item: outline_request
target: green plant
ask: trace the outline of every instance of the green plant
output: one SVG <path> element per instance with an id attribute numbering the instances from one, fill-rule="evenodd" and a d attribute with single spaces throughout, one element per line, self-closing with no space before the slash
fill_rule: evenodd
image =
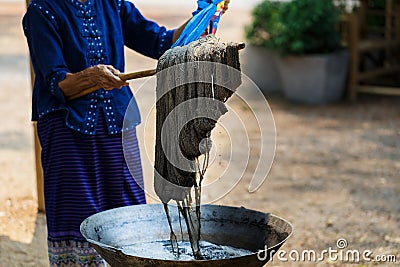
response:
<path id="1" fill-rule="evenodd" d="M 255 6 L 252 12 L 252 17 L 253 19 L 251 24 L 245 28 L 246 36 L 247 40 L 253 45 L 258 46 L 270 48 L 269 41 L 271 38 L 271 34 L 270 29 L 276 29 L 280 27 L 279 23 L 280 11 L 285 2 L 269 1 L 264 1 Z"/>
<path id="2" fill-rule="evenodd" d="M 384 27 L 386 22 L 384 16 L 372 16 L 368 18 L 367 23 L 369 27 Z M 370 8 L 374 10 L 385 10 L 386 6 L 386 1 L 384 0 L 369 0 L 367 3 Z"/>
<path id="3" fill-rule="evenodd" d="M 328 53 L 340 49 L 340 35 L 336 28 L 340 18 L 339 10 L 334 4 L 332 0 L 292 0 L 291 2 L 277 3 L 276 2 L 264 1 L 254 9 L 253 16 L 253 24 L 245 30 L 250 43 L 270 48 L 278 51 L 282 54 L 305 54 Z"/>

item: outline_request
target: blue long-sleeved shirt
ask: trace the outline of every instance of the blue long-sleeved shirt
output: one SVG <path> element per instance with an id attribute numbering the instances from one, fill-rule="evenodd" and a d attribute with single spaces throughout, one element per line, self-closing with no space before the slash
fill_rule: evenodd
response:
<path id="1" fill-rule="evenodd" d="M 98 64 L 108 64 L 123 72 L 124 68 L 124 45 L 144 55 L 157 59 L 172 45 L 173 31 L 169 31 L 144 18 L 132 3 L 124 0 L 87 0 L 83 3 L 78 0 L 32 0 L 23 19 L 23 28 L 28 42 L 35 78 L 32 101 L 32 120 L 37 120 L 49 113 L 60 110 L 66 110 L 66 125 L 70 128 L 86 134 L 94 135 L 99 112 L 102 108 L 106 121 L 109 135 L 122 132 L 124 116 L 129 102 L 134 101 L 129 107 L 129 121 L 127 125 L 131 128 L 137 126 L 140 122 L 140 114 L 135 100 L 129 86 L 109 91 L 102 89 L 72 101 L 67 101 L 58 85 L 65 78 L 67 73 L 74 73 Z"/>

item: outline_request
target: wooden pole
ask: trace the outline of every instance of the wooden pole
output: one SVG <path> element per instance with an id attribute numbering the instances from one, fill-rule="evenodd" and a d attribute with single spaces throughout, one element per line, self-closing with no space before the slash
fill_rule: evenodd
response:
<path id="1" fill-rule="evenodd" d="M 348 45 L 350 53 L 350 62 L 348 82 L 348 98 L 353 101 L 357 99 L 357 89 L 359 77 L 358 78 L 359 72 L 358 74 L 359 62 L 359 52 L 357 48 L 359 41 L 359 21 L 358 14 L 349 14 L 349 36 Z"/>
<path id="2" fill-rule="evenodd" d="M 396 15 L 395 4 L 393 0 L 386 0 L 385 9 L 385 40 L 389 42 L 394 40 L 394 30 L 395 26 L 393 22 L 395 21 L 394 15 L 395 17 Z M 393 47 L 387 47 L 385 51 L 385 67 L 390 67 L 393 63 L 395 64 L 394 60 L 396 60 L 395 58 L 394 51 L 395 51 L 397 47 L 396 46 L 393 50 Z M 395 33 L 398 34 L 400 33 Z"/>
<path id="3" fill-rule="evenodd" d="M 34 139 L 35 157 L 36 173 L 37 187 L 38 209 L 41 213 L 45 211 L 44 198 L 44 184 L 42 167 L 41 162 L 41 148 L 37 134 L 36 123 L 33 124 Z M 34 70 L 33 72 L 32 64 L 30 62 L 31 84 L 32 88 L 33 88 L 35 76 L 34 78 Z M 30 0 L 26 0 L 26 5 L 28 6 Z"/>
<path id="4" fill-rule="evenodd" d="M 120 79 L 124 81 L 126 81 L 136 79 L 153 76 L 157 73 L 156 69 L 152 69 L 150 70 L 145 70 L 136 72 L 119 74 Z M 96 84 L 95 86 L 88 88 L 77 94 L 71 96 L 67 99 L 70 101 L 93 92 L 99 89 L 99 88 Z M 242 50 L 246 47 L 246 43 L 239 43 L 238 46 L 238 51 Z"/>

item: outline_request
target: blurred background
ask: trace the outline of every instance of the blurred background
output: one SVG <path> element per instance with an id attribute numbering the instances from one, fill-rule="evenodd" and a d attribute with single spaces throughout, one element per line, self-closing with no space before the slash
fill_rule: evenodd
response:
<path id="1" fill-rule="evenodd" d="M 399 1 L 393 0 L 358 1 L 300 0 L 287 1 L 231 0 L 230 9 L 222 18 L 217 35 L 224 41 L 246 42 L 247 48 L 240 54 L 243 71 L 259 86 L 270 106 L 275 119 L 277 138 L 275 160 L 267 179 L 257 192 L 250 194 L 248 188 L 252 173 L 256 167 L 258 154 L 251 154 L 249 163 L 240 182 L 226 195 L 216 204 L 239 206 L 273 213 L 290 221 L 294 226 L 294 233 L 283 249 L 314 249 L 318 251 L 335 247 L 338 238 L 346 238 L 351 249 L 372 250 L 375 254 L 394 255 L 400 260 L 400 142 L 399 44 L 400 26 Z M 46 231 L 45 216 L 37 210 L 41 208 L 40 181 L 38 190 L 35 154 L 34 127 L 30 121 L 31 109 L 31 81 L 28 49 L 22 32 L 21 21 L 26 8 L 25 0 L 0 0 L 0 239 L 0 266 L 47 266 Z M 196 1 L 180 0 L 132 0 L 145 16 L 171 28 L 177 27 L 189 18 L 196 7 Z M 158 62 L 126 50 L 126 71 L 135 71 L 154 68 Z M 229 105 L 243 112 L 244 116 L 252 117 L 252 110 L 234 98 Z M 154 105 L 154 88 L 137 101 L 144 107 Z M 269 266 L 317 266 L 314 262 L 273 262 Z M 259 128 L 248 129 L 250 143 L 260 143 Z M 154 146 L 152 137 L 141 136 L 142 156 L 146 147 Z M 359 262 L 355 266 L 391 266 L 387 263 Z M 139 80 L 129 83 L 135 92 L 147 80 Z M 326 260 L 319 265 L 346 266 L 346 263 Z M 256 109 L 263 103 L 262 99 L 253 98 L 249 106 Z M 145 180 L 152 175 L 152 168 L 144 166 Z M 216 146 L 225 144 L 223 139 L 217 137 Z M 206 198 L 213 198 L 212 192 L 204 194 Z"/>

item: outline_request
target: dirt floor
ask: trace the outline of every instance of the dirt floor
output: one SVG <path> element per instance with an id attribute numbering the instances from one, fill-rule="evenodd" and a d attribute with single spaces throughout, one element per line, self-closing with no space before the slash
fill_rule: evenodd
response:
<path id="1" fill-rule="evenodd" d="M 266 95 L 275 119 L 277 135 L 276 156 L 268 179 L 256 193 L 250 194 L 248 190 L 250 174 L 254 170 L 257 154 L 250 155 L 250 161 L 242 180 L 216 204 L 239 206 L 273 213 L 291 222 L 295 232 L 282 248 L 289 253 L 293 250 L 314 250 L 318 253 L 330 248 L 337 249 L 337 240 L 346 239 L 349 250 L 371 250 L 374 255 L 395 255 L 400 260 L 400 97 L 362 96 L 354 103 L 343 102 L 338 104 L 322 106 L 304 106 L 290 103 L 280 96 Z M 37 213 L 32 127 L 29 121 L 30 111 L 30 86 L 27 50 L 20 26 L 21 17 L 24 11 L 24 3 L 6 3 L 0 2 L 0 82 L 1 86 L 0 105 L 1 126 L 0 135 L 0 266 L 47 266 L 45 215 Z M 220 28 L 222 38 L 228 40 L 243 40 L 243 25 L 249 21 L 248 11 L 233 8 Z M 177 12 L 171 7 L 158 11 L 144 5 L 142 9 L 146 15 L 170 26 L 176 26 L 185 19 L 184 11 L 190 12 L 190 6 Z M 268 266 L 395 266 L 395 263 L 362 262 L 354 264 L 330 260 L 326 257 L 321 263 L 284 261 L 276 259 Z M 127 56 L 127 69 L 134 71 L 155 67 L 155 62 L 131 52 Z M 251 110 L 236 99 L 232 99 L 229 104 L 245 116 L 251 117 Z M 213 199 L 218 192 L 226 190 L 221 182 L 215 189 L 205 194 L 205 199 Z M 142 158 L 146 147 L 152 147 L 151 140 L 141 138 Z M 155 94 L 148 93 L 148 97 L 138 101 L 151 106 Z M 257 128 L 248 130 L 250 143 L 257 139 Z M 249 105 L 256 110 L 263 102 L 259 99 L 253 99 Z M 144 165 L 145 178 L 151 176 L 151 169 Z M 218 139 L 215 146 L 220 147 L 224 140 Z M 134 88 L 141 82 L 131 83 Z"/>

